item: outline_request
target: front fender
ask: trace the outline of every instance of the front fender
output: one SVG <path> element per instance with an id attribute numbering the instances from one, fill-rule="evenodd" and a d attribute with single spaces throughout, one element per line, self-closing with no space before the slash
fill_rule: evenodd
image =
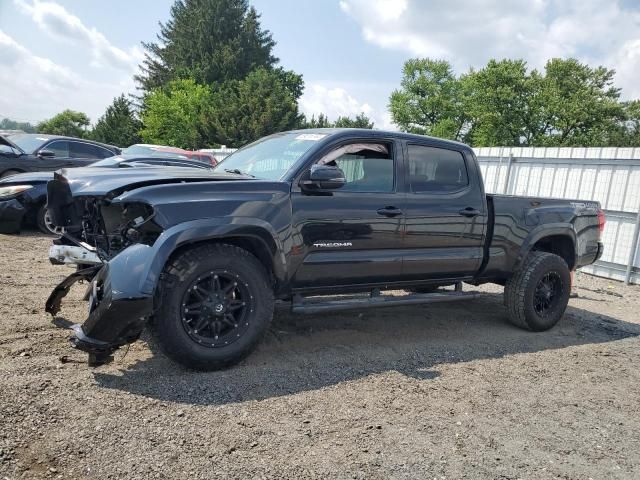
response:
<path id="1" fill-rule="evenodd" d="M 261 219 L 246 217 L 221 217 L 195 220 L 178 224 L 164 231 L 157 239 L 152 246 L 137 244 L 129 247 L 117 255 L 114 259 L 122 257 L 127 259 L 123 264 L 130 273 L 137 272 L 133 276 L 137 277 L 139 292 L 146 295 L 153 295 L 157 286 L 161 274 L 169 258 L 177 248 L 192 243 L 229 237 L 247 237 L 256 239 L 262 242 L 271 254 L 273 271 L 277 280 L 284 281 L 286 273 L 286 260 L 284 254 L 284 249 L 277 234 L 271 225 Z"/>

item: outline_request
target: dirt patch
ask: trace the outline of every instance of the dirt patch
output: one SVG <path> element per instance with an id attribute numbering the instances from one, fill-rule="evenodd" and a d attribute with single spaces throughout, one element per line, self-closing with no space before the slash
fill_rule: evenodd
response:
<path id="1" fill-rule="evenodd" d="M 368 478 L 640 478 L 640 288 L 578 274 L 576 292 L 565 318 L 552 331 L 533 334 L 508 325 L 499 287 L 482 287 L 489 295 L 470 302 L 301 317 L 279 310 L 269 333 L 259 350 L 237 367 L 216 373 L 193 373 L 176 366 L 141 342 L 117 353 L 114 364 L 91 370 L 85 364 L 86 356 L 69 348 L 67 331 L 55 327 L 42 308 L 50 289 L 72 270 L 50 265 L 45 257 L 50 239 L 33 235 L 0 237 L 0 478 Z M 86 308 L 80 286 L 68 298 L 60 315 L 71 322 L 81 322 Z"/>

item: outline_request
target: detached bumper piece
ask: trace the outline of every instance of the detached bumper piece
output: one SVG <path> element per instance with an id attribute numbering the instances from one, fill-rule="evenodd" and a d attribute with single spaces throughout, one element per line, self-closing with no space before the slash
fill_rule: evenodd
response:
<path id="1" fill-rule="evenodd" d="M 90 366 L 98 366 L 111 361 L 113 352 L 122 346 L 138 339 L 144 327 L 146 319 L 152 312 L 153 301 L 152 296 L 143 295 L 131 288 L 136 283 L 132 281 L 131 272 L 119 268 L 115 269 L 109 263 L 102 266 L 97 266 L 75 272 L 54 289 L 46 304 L 46 311 L 54 315 L 59 311 L 62 298 L 67 294 L 71 286 L 79 280 L 91 278 L 91 284 L 88 292 L 89 308 L 89 316 L 82 325 L 76 324 L 71 327 L 75 335 L 70 339 L 73 347 L 88 353 Z"/>

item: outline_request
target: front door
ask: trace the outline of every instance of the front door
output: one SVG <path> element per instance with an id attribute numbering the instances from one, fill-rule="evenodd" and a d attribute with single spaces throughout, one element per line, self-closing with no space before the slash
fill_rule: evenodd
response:
<path id="1" fill-rule="evenodd" d="M 428 145 L 408 144 L 405 170 L 407 187 L 405 254 L 403 258 L 403 275 L 406 280 L 457 279 L 467 278 L 474 275 L 481 265 L 483 254 L 483 244 L 487 221 L 483 189 L 480 183 L 480 173 L 476 170 L 475 163 L 465 156 L 462 152 Z"/>
<path id="2" fill-rule="evenodd" d="M 398 187 L 399 172 L 396 145 L 392 142 L 352 142 L 336 147 L 315 162 L 335 165 L 344 171 L 346 183 L 343 187 L 323 194 L 308 194 L 295 189 L 292 193 L 293 223 L 293 247 L 290 261 L 294 266 L 293 285 L 295 289 L 309 289 L 338 285 L 378 284 L 400 280 L 402 268 L 402 232 L 404 220 L 403 210 L 404 196 Z"/>

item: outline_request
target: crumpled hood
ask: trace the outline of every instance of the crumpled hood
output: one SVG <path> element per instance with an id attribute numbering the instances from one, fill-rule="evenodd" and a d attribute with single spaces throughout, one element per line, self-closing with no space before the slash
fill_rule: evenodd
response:
<path id="1" fill-rule="evenodd" d="M 108 168 L 95 168 L 87 167 L 67 169 L 63 169 L 55 173 L 55 180 L 67 183 L 73 196 L 83 195 L 102 196 L 112 192 L 117 193 L 148 185 L 193 182 L 220 181 L 253 181 L 252 178 L 235 174 L 190 168 L 164 166 L 160 167 L 118 169 Z"/>

